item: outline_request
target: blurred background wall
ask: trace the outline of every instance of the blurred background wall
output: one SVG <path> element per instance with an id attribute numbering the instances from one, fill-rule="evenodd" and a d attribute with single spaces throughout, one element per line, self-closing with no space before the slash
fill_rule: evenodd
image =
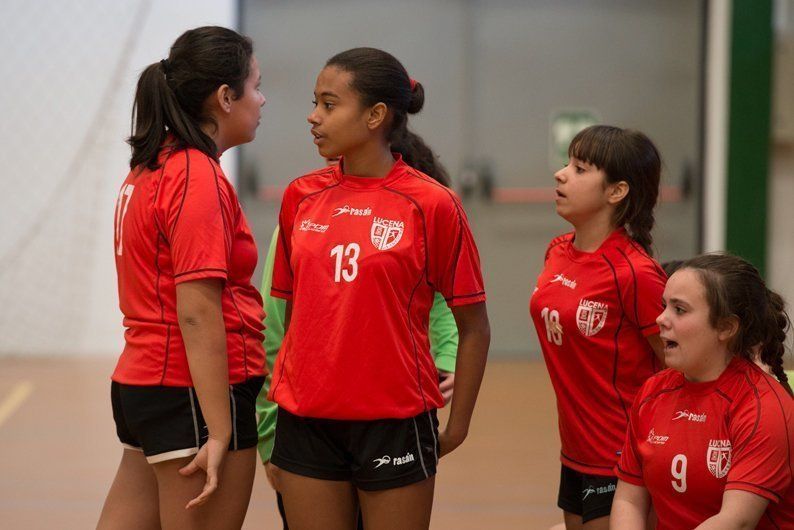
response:
<path id="1" fill-rule="evenodd" d="M 658 144 L 664 159 L 662 202 L 657 214 L 656 247 L 659 260 L 683 258 L 701 251 L 709 218 L 703 211 L 707 137 L 727 137 L 729 125 L 708 129 L 706 111 L 710 100 L 707 42 L 717 33 L 731 39 L 731 19 L 714 25 L 715 8 L 732 6 L 728 0 L 423 0 L 289 0 L 131 0 L 29 1 L 9 0 L 0 23 L 0 44 L 6 52 L 0 70 L 6 81 L 0 101 L 3 176 L 0 205 L 0 355 L 118 355 L 122 336 L 112 255 L 112 219 L 116 194 L 127 170 L 129 122 L 135 81 L 143 67 L 166 56 L 171 43 L 183 30 L 208 23 L 236 27 L 253 37 L 263 73 L 263 91 L 267 99 L 257 140 L 223 156 L 224 167 L 236 183 L 263 255 L 276 219 L 281 189 L 293 178 L 321 164 L 306 124 L 316 75 L 330 56 L 349 47 L 368 45 L 391 51 L 426 88 L 426 107 L 409 125 L 426 139 L 450 171 L 456 188 L 462 193 L 481 252 L 489 296 L 494 356 L 538 356 L 526 305 L 548 240 L 569 228 L 555 216 L 551 196 L 554 169 L 562 162 L 568 139 L 581 127 L 595 121 L 642 129 Z M 767 210 L 747 214 L 766 216 L 767 275 L 772 286 L 794 300 L 794 242 L 790 227 L 794 225 L 794 121 L 792 0 L 774 2 L 774 88 Z M 729 77 L 710 81 L 725 88 Z M 749 183 L 766 175 L 746 174 Z"/>

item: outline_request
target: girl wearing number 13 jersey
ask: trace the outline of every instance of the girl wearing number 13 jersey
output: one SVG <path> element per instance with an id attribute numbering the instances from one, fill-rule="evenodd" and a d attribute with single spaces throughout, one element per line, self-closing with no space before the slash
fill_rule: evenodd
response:
<path id="1" fill-rule="evenodd" d="M 308 117 L 321 157 L 342 156 L 338 165 L 324 168 L 294 180 L 285 191 L 279 221 L 280 230 L 270 294 L 287 299 L 287 331 L 275 365 L 269 399 L 279 404 L 272 461 L 290 528 L 354 528 L 359 505 L 365 528 L 428 529 L 438 457 L 454 449 L 466 436 L 485 363 L 489 336 L 479 258 L 461 203 L 451 190 L 406 164 L 390 147 L 405 140 L 407 114 L 421 110 L 425 91 L 393 56 L 373 48 L 358 48 L 333 56 L 317 78 L 314 110 Z M 428 320 L 435 293 L 440 292 L 452 310 L 460 332 L 452 408 L 447 427 L 439 433 L 435 410 L 443 405 L 436 369 L 429 350 Z M 415 134 L 410 154 L 428 149 Z"/>
<path id="2" fill-rule="evenodd" d="M 630 407 L 639 388 L 661 365 L 652 346 L 659 345 L 655 318 L 661 311 L 661 297 L 666 275 L 650 254 L 652 213 L 658 194 L 660 159 L 656 148 L 642 133 L 606 126 L 594 126 L 581 131 L 569 145 L 569 164 L 557 172 L 557 212 L 574 226 L 575 231 L 553 239 L 547 250 L 544 265 L 530 302 L 530 310 L 557 398 L 562 467 L 558 506 L 563 509 L 567 528 L 606 528 L 616 481 L 613 470 L 625 437 Z"/>

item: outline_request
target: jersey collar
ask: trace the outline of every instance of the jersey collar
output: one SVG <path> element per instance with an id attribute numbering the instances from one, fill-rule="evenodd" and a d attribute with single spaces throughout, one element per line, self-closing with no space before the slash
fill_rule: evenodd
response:
<path id="1" fill-rule="evenodd" d="M 355 176 L 342 173 L 343 163 L 343 158 L 340 158 L 339 162 L 334 168 L 334 176 L 341 186 L 351 189 L 364 190 L 372 190 L 382 188 L 390 184 L 402 176 L 408 167 L 403 160 L 401 155 L 397 153 L 391 153 L 395 161 L 391 169 L 387 175 L 381 178 Z"/>

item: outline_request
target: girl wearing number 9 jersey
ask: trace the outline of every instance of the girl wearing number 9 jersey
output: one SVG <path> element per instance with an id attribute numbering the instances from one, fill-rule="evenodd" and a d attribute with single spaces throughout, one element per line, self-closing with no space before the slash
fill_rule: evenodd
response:
<path id="1" fill-rule="evenodd" d="M 354 528 L 359 505 L 365 528 L 423 529 L 429 526 L 437 459 L 457 447 L 466 437 L 484 368 L 489 341 L 489 330 L 478 254 L 461 203 L 452 191 L 409 165 L 390 148 L 406 133 L 407 114 L 417 113 L 423 106 L 424 90 L 392 55 L 372 48 L 356 48 L 332 57 L 318 76 L 315 91 L 315 107 L 308 119 L 321 157 L 342 156 L 338 165 L 321 169 L 294 180 L 285 191 L 279 219 L 279 235 L 270 294 L 286 299 L 286 334 L 274 368 L 269 399 L 279 405 L 271 462 L 291 530 Z M 435 291 L 442 294 L 451 308 L 460 334 L 451 414 L 445 430 L 438 434 L 435 410 L 444 405 L 428 341 L 428 322 Z"/>
<path id="2" fill-rule="evenodd" d="M 642 383 L 660 368 L 661 343 L 655 317 L 660 313 L 665 274 L 651 255 L 653 209 L 657 201 L 661 161 L 655 145 L 641 132 L 600 125 L 584 129 L 570 142 L 568 164 L 556 173 L 556 212 L 574 226 L 574 231 L 553 239 L 546 252 L 545 263 L 530 301 L 530 310 L 557 399 L 562 464 L 558 506 L 563 509 L 567 529 L 606 529 L 617 480 L 613 471 L 625 436 L 630 406 Z"/>
<path id="3" fill-rule="evenodd" d="M 794 488 L 792 484 L 792 465 L 794 461 L 794 403 L 781 360 L 789 322 L 781 297 L 767 289 L 757 270 L 743 259 L 728 255 L 705 255 L 690 260 L 671 276 L 664 291 L 665 310 L 658 318 L 666 363 L 670 368 L 651 378 L 643 387 L 634 404 L 624 449 L 616 471 L 620 479 L 612 512 L 613 529 L 641 529 L 651 500 L 658 517 L 659 530 L 727 528 L 794 529 Z M 758 357 L 772 371 L 771 376 L 753 362 Z"/>

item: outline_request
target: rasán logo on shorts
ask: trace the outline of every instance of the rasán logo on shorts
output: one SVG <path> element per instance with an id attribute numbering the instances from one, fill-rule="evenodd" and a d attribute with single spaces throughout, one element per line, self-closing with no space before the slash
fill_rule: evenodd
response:
<path id="1" fill-rule="evenodd" d="M 388 455 L 384 455 L 383 457 L 377 458 L 373 460 L 373 463 L 376 463 L 375 468 L 376 469 L 384 465 L 393 464 L 394 466 L 398 466 L 416 461 L 412 453 L 408 452 L 405 456 L 392 458 Z"/>
<path id="2" fill-rule="evenodd" d="M 731 455 L 732 445 L 730 440 L 710 440 L 707 455 L 707 463 L 710 473 L 717 478 L 722 478 L 726 476 L 731 467 Z"/>
<path id="3" fill-rule="evenodd" d="M 608 309 L 608 305 L 604 303 L 585 299 L 581 299 L 576 314 L 576 320 L 579 331 L 586 336 L 592 336 L 598 333 L 603 327 L 607 317 Z"/>
<path id="4" fill-rule="evenodd" d="M 389 250 L 398 244 L 404 232 L 404 222 L 381 218 L 376 216 L 373 220 L 371 228 L 371 243 L 379 250 Z"/>

